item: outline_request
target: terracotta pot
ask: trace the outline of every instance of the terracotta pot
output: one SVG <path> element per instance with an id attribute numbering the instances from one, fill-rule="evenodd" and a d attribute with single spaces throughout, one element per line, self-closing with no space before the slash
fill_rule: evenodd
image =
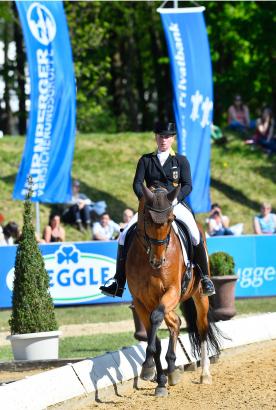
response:
<path id="1" fill-rule="evenodd" d="M 139 341 L 147 341 L 147 335 L 146 330 L 144 326 L 137 313 L 133 304 L 132 303 L 129 307 L 132 311 L 135 327 L 135 329 L 134 338 Z"/>
<path id="2" fill-rule="evenodd" d="M 232 318 L 236 314 L 235 305 L 235 290 L 236 282 L 239 276 L 233 275 L 227 275 L 225 276 L 212 276 L 211 278 L 215 286 L 216 294 L 210 297 L 210 303 L 213 309 L 215 320 L 228 320 Z"/>

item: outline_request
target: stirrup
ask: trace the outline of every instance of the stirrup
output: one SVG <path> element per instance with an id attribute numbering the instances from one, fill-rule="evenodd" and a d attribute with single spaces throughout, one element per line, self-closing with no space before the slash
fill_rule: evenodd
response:
<path id="1" fill-rule="evenodd" d="M 99 288 L 104 295 L 112 297 L 117 297 L 115 296 L 121 297 L 125 289 L 125 287 L 119 287 L 119 284 L 117 279 L 115 278 L 109 278 L 104 284 L 104 285 Z M 112 292 L 110 292 L 109 293 L 108 288 L 111 288 L 112 286 L 116 289 L 112 289 Z M 114 281 L 110 284 L 112 285 L 106 286 L 106 284 L 111 281 Z"/>

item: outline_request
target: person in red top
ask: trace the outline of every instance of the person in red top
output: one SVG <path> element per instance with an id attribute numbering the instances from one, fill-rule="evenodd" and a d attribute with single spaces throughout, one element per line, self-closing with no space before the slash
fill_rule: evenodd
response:
<path id="1" fill-rule="evenodd" d="M 250 128 L 250 116 L 248 107 L 244 104 L 243 105 L 242 99 L 240 95 L 236 95 L 233 104 L 229 107 L 228 112 L 228 120 L 229 128 L 238 131 L 244 131 L 249 128 Z"/>

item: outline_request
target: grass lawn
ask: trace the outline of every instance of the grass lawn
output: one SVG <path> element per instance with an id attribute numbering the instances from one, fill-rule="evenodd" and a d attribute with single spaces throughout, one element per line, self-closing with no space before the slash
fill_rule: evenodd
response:
<path id="1" fill-rule="evenodd" d="M 133 336 L 133 332 L 124 332 L 126 333 L 104 334 L 100 334 L 91 336 L 69 337 L 60 340 L 60 358 L 77 358 L 94 357 L 110 351 L 118 350 L 124 346 L 129 346 L 137 343 Z M 68 308 L 56 308 L 56 314 L 59 325 L 72 324 L 78 324 L 125 320 L 133 318 L 127 304 L 119 304 L 117 305 L 111 305 Z M 242 299 L 236 300 L 236 306 L 237 314 L 276 312 L 276 297 L 274 298 L 252 299 Z M 0 349 L 0 361 L 14 360 L 10 346 L 2 346 Z M 7 321 L 10 315 L 10 310 L 0 311 L 0 330 L 8 330 L 8 326 Z M 169 333 L 165 330 L 159 330 L 159 337 L 167 337 Z"/>
<path id="2" fill-rule="evenodd" d="M 132 332 L 125 332 L 127 333 L 109 334 L 102 334 L 91 336 L 69 337 L 60 340 L 59 353 L 59 358 L 82 358 L 99 356 L 109 351 L 115 351 L 125 346 L 129 346 L 139 343 L 134 338 Z M 13 360 L 13 354 L 10 346 L 0 347 L 0 361 Z"/>
<path id="3" fill-rule="evenodd" d="M 112 321 L 113 322 L 132 319 L 132 314 L 128 304 L 106 304 L 108 305 L 70 307 L 62 308 L 55 308 L 55 313 L 59 326 L 70 324 L 76 324 L 95 323 Z M 236 306 L 237 314 L 261 313 L 270 312 L 276 312 L 276 297 L 272 298 L 248 299 L 240 299 L 236 300 Z M 11 312 L 10 310 L 0 310 L 0 331 L 5 331 L 9 330 L 8 322 Z"/>

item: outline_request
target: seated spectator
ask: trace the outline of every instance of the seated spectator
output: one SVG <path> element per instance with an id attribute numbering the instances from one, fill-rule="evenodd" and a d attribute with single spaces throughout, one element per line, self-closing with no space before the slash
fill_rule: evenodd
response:
<path id="1" fill-rule="evenodd" d="M 242 99 L 240 95 L 236 95 L 233 104 L 229 107 L 228 112 L 228 128 L 232 129 L 233 130 L 243 132 L 250 128 L 252 124 L 250 121 L 250 116 L 248 107 L 244 104 L 243 105 Z"/>
<path id="2" fill-rule="evenodd" d="M 209 219 L 208 228 L 208 234 L 211 236 L 216 236 L 233 235 L 233 232 L 228 228 L 224 226 L 223 221 L 223 220 L 220 213 L 218 211 L 214 211 Z"/>
<path id="3" fill-rule="evenodd" d="M 43 233 L 43 239 L 44 239 L 46 243 L 57 242 L 64 242 L 65 240 L 65 231 L 60 222 L 60 217 L 58 214 L 54 213 L 50 215 L 49 221 L 49 225 L 46 226 Z"/>
<path id="4" fill-rule="evenodd" d="M 274 234 L 276 233 L 276 215 L 273 213 L 271 213 L 272 208 L 270 203 L 264 202 L 261 205 L 261 212 L 260 214 L 255 216 L 253 221 L 254 233 L 258 235 L 265 234 L 269 235 Z"/>
<path id="5" fill-rule="evenodd" d="M 271 109 L 269 108 L 265 108 L 262 113 L 261 118 L 258 118 L 256 122 L 256 130 L 254 135 L 253 138 L 245 141 L 248 144 L 257 144 L 264 145 L 273 138 L 274 128 L 274 121 Z"/>
<path id="6" fill-rule="evenodd" d="M 211 210 L 209 218 L 207 219 L 208 227 L 208 235 L 212 236 L 233 235 L 233 233 L 229 228 L 229 219 L 227 216 L 223 215 L 220 207 L 219 204 L 215 203 L 211 205 Z"/>
<path id="7" fill-rule="evenodd" d="M 0 240 L 0 245 L 12 245 L 18 243 L 18 242 L 20 235 L 19 228 L 17 224 L 15 222 L 11 221 L 12 222 L 8 222 L 3 228 L 3 235 L 1 239 Z"/>
<path id="8" fill-rule="evenodd" d="M 66 223 L 76 224 L 78 229 L 83 232 L 83 223 L 87 229 L 91 227 L 90 209 L 91 201 L 85 194 L 80 193 L 80 183 L 76 179 L 73 183 L 73 194 L 71 200 L 67 205 L 68 206 L 63 213 L 62 220 Z"/>
<path id="9" fill-rule="evenodd" d="M 208 229 L 207 236 L 230 235 L 240 235 L 243 233 L 244 225 L 243 223 L 238 223 L 234 225 L 230 226 L 229 227 L 230 221 L 230 220 L 228 216 L 222 214 L 221 208 L 218 203 L 214 203 L 211 207 L 211 212 L 209 218 L 205 221 L 208 225 Z M 219 216 L 219 218 L 217 214 L 215 213 L 218 212 Z M 222 228 L 222 231 L 219 230 Z"/>
<path id="10" fill-rule="evenodd" d="M 109 214 L 105 213 L 101 215 L 100 220 L 99 222 L 95 222 L 93 225 L 92 232 L 93 234 L 92 239 L 97 240 L 103 241 L 107 241 L 112 240 L 117 238 L 120 232 L 120 226 L 112 220 L 111 221 Z"/>
<path id="11" fill-rule="evenodd" d="M 126 227 L 126 226 L 130 221 L 134 215 L 134 211 L 130 208 L 126 208 L 123 212 L 123 221 L 119 224 L 122 230 L 123 229 Z"/>

